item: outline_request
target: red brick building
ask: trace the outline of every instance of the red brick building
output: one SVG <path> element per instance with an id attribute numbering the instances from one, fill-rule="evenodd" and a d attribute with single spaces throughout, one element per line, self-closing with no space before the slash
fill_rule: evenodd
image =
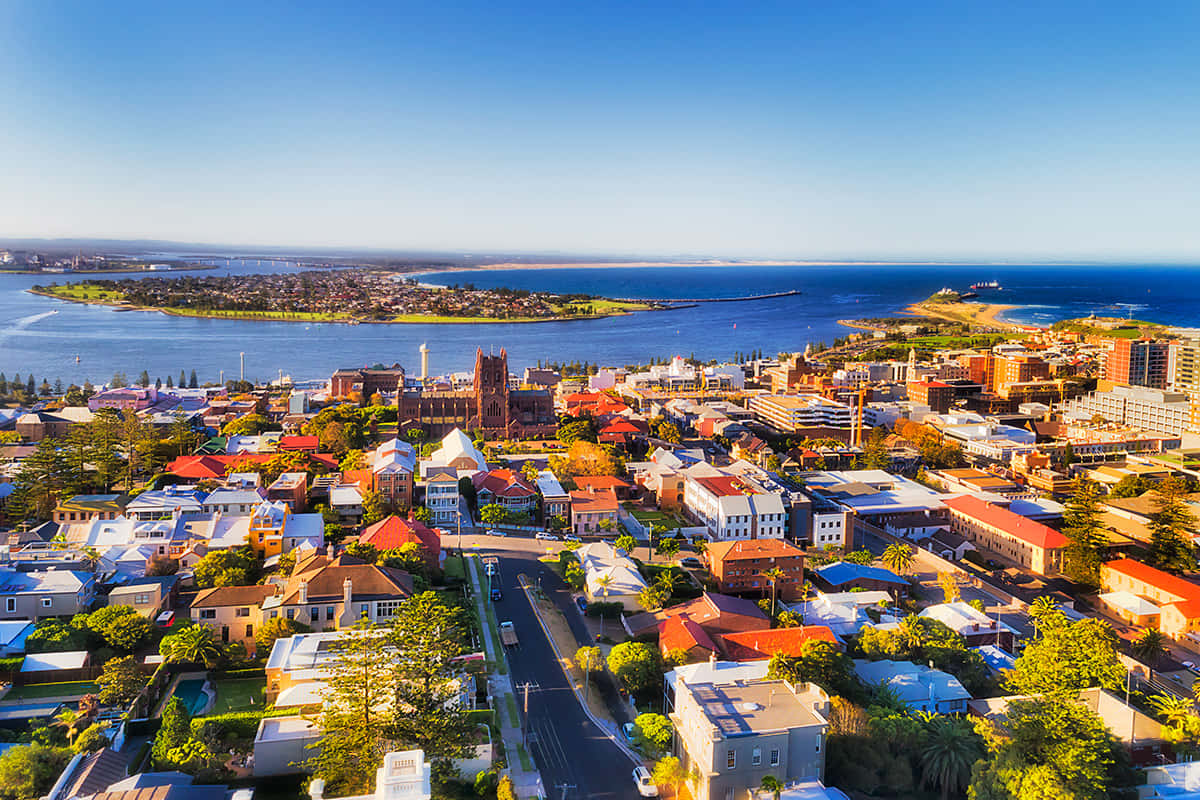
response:
<path id="1" fill-rule="evenodd" d="M 804 581 L 804 555 L 801 549 L 783 539 L 765 538 L 759 539 L 717 542 L 709 545 L 705 554 L 713 577 L 717 580 L 720 591 L 735 594 L 753 593 L 763 596 L 769 596 L 771 589 L 770 583 L 762 574 L 776 567 L 784 573 L 776 588 L 776 598 L 783 602 L 800 598 Z"/>
<path id="2" fill-rule="evenodd" d="M 908 397 L 910 401 L 927 405 L 936 413 L 947 413 L 952 406 L 954 398 L 955 388 L 950 384 L 924 376 L 922 380 L 907 382 Z"/>
<path id="3" fill-rule="evenodd" d="M 1141 386 L 1160 389 L 1166 388 L 1169 375 L 1168 367 L 1170 347 L 1169 343 L 1145 339 L 1115 339 L 1112 348 L 1107 354 L 1104 363 L 1104 378 L 1116 384 Z"/>

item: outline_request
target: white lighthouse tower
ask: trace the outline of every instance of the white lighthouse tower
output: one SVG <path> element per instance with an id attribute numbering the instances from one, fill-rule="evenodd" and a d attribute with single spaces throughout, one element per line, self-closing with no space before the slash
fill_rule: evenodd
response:
<path id="1" fill-rule="evenodd" d="M 429 376 L 428 363 L 429 349 L 426 343 L 422 343 L 419 349 L 421 357 L 421 371 L 420 378 L 423 382 L 427 380 Z"/>

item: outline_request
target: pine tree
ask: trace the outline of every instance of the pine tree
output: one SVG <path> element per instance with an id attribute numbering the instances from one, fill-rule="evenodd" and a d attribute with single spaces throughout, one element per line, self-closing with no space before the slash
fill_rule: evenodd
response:
<path id="1" fill-rule="evenodd" d="M 62 396 L 64 393 L 64 387 L 61 378 L 57 378 L 54 387 L 54 392 L 56 396 Z"/>
<path id="2" fill-rule="evenodd" d="M 8 381 L 4 373 L 0 371 L 0 395 L 7 395 L 9 392 L 9 386 Z"/>
<path id="3" fill-rule="evenodd" d="M 49 397 L 52 392 L 52 388 L 48 380 L 44 378 L 39 388 L 39 392 L 42 397 Z"/>
<path id="4" fill-rule="evenodd" d="M 156 378 L 155 385 L 156 390 L 161 390 L 162 386 L 163 383 L 161 378 Z"/>
<path id="5" fill-rule="evenodd" d="M 190 374 L 189 384 L 189 388 L 198 388 L 198 382 L 196 372 L 193 368 Z"/>
<path id="6" fill-rule="evenodd" d="M 150 378 L 147 370 L 143 370 L 140 375 L 138 381 L 139 385 L 144 388 L 148 388 L 150 384 Z"/>
<path id="7" fill-rule="evenodd" d="M 1076 482 L 1073 493 L 1066 506 L 1062 532 L 1070 540 L 1064 554 L 1063 572 L 1071 579 L 1091 587 L 1099 587 L 1099 572 L 1108 540 L 1099 523 L 1099 488 L 1097 484 L 1081 476 Z"/>
<path id="8" fill-rule="evenodd" d="M 187 386 L 186 376 L 183 370 L 181 370 L 179 378 L 178 385 L 181 389 Z"/>
<path id="9" fill-rule="evenodd" d="M 10 390 L 14 395 L 22 389 L 22 382 L 20 374 L 15 372 L 12 382 L 10 386 Z"/>
<path id="10" fill-rule="evenodd" d="M 27 379 L 26 387 L 26 391 L 29 396 L 32 397 L 36 396 L 36 383 L 33 375 L 30 373 Z"/>
<path id="11" fill-rule="evenodd" d="M 174 388 L 173 380 L 172 376 L 168 375 L 167 381 L 166 385 L 168 389 L 173 388 Z"/>
<path id="12" fill-rule="evenodd" d="M 1150 560 L 1155 566 L 1172 571 L 1181 572 L 1194 570 L 1197 566 L 1196 554 L 1191 542 L 1197 531 L 1197 520 L 1184 501 L 1187 491 L 1186 484 L 1177 478 L 1162 482 L 1156 490 L 1155 511 L 1150 515 L 1148 525 L 1151 533 L 1150 544 Z"/>

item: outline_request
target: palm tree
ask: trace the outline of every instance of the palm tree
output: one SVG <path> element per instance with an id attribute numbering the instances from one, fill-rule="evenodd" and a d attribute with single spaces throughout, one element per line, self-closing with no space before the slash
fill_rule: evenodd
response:
<path id="1" fill-rule="evenodd" d="M 801 589 L 801 599 L 803 603 L 803 610 L 800 616 L 802 625 L 805 621 L 805 617 L 807 613 L 807 607 L 810 593 L 814 585 L 806 579 L 802 584 Z"/>
<path id="2" fill-rule="evenodd" d="M 595 582 L 602 592 L 605 602 L 607 602 L 609 588 L 615 580 L 608 574 L 604 574 L 596 577 Z M 600 619 L 601 636 L 604 635 L 605 616 L 602 612 Z"/>
<path id="3" fill-rule="evenodd" d="M 1172 695 L 1159 694 L 1149 698 L 1148 702 L 1155 711 L 1166 720 L 1169 726 L 1183 721 L 1194 712 L 1193 704 L 1189 700 Z"/>
<path id="4" fill-rule="evenodd" d="M 1029 607 L 1029 615 L 1033 620 L 1036 632 L 1040 635 L 1042 621 L 1049 616 L 1059 611 L 1057 602 L 1053 598 L 1046 596 L 1040 596 L 1033 601 Z"/>
<path id="5" fill-rule="evenodd" d="M 894 571 L 902 574 L 909 569 L 914 559 L 914 554 L 910 545 L 893 543 L 888 546 L 883 553 L 881 559 L 885 565 Z"/>
<path id="6" fill-rule="evenodd" d="M 779 581 L 787 576 L 779 567 L 773 567 L 764 571 L 759 574 L 770 583 L 771 588 L 772 600 L 771 610 L 771 618 L 775 619 L 777 585 Z"/>
<path id="7" fill-rule="evenodd" d="M 215 667 L 222 655 L 221 647 L 217 642 L 213 629 L 203 624 L 187 626 L 177 634 L 164 638 L 160 646 L 161 653 L 169 662 L 202 663 L 209 669 Z"/>
<path id="8" fill-rule="evenodd" d="M 1151 675 L 1159 660 L 1165 652 L 1166 637 L 1158 628 L 1148 628 L 1133 642 L 1131 649 L 1135 656 L 1147 664 L 1151 671 Z"/>
<path id="9" fill-rule="evenodd" d="M 922 784 L 939 789 L 942 800 L 946 800 L 952 791 L 956 794 L 961 794 L 968 784 L 973 764 L 982 754 L 978 741 L 965 721 L 956 719 L 942 718 L 932 725 L 924 747 L 920 755 L 920 763 L 922 771 Z"/>
<path id="10" fill-rule="evenodd" d="M 775 776 L 767 774 L 763 777 L 760 784 L 760 791 L 764 793 L 769 793 L 773 796 L 774 800 L 780 800 L 780 798 L 783 787 L 782 783 Z"/>
<path id="11" fill-rule="evenodd" d="M 925 636 L 921 618 L 914 614 L 908 614 L 899 624 L 899 631 L 902 635 L 910 651 L 913 652 L 917 650 L 922 646 Z"/>

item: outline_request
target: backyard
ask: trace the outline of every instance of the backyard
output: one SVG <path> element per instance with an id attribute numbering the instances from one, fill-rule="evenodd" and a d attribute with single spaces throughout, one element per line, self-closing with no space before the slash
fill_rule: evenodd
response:
<path id="1" fill-rule="evenodd" d="M 676 514 L 668 512 L 638 508 L 633 503 L 628 503 L 623 507 L 640 523 L 645 526 L 653 524 L 656 530 L 675 530 L 681 528 L 688 527 L 688 523 Z"/>
<path id="2" fill-rule="evenodd" d="M 16 685 L 3 697 L 4 701 L 10 701 L 67 697 L 81 697 L 87 694 L 99 692 L 96 684 L 92 681 L 73 681 L 56 683 Z"/>
<path id="3" fill-rule="evenodd" d="M 259 710 L 264 708 L 266 677 L 213 681 L 217 694 L 216 699 L 208 714 L 217 715 L 232 712 Z"/>

